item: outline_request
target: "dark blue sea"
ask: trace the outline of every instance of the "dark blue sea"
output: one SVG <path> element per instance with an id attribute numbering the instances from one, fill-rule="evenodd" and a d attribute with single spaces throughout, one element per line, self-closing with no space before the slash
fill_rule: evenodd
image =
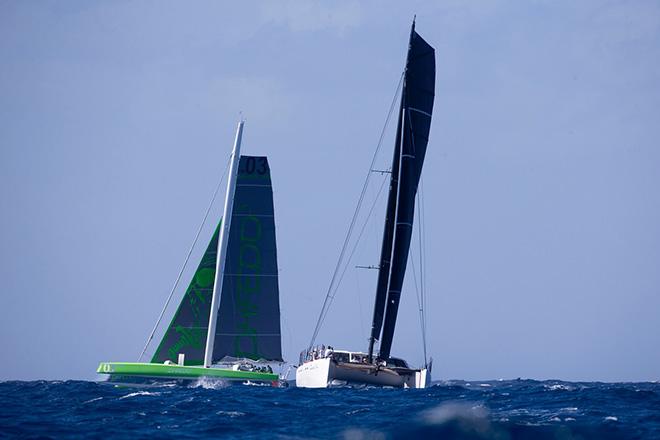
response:
<path id="1" fill-rule="evenodd" d="M 376 439 L 430 438 L 459 439 L 641 439 L 660 438 L 660 383 L 575 383 L 555 381 L 514 380 L 477 382 L 452 381 L 439 383 L 425 390 L 350 388 L 319 390 L 249 386 L 226 386 L 221 383 L 200 383 L 189 386 L 169 386 L 142 388 L 120 388 L 101 383 L 80 381 L 0 382 L 0 437 L 49 438 L 163 438 L 186 439 L 215 438 L 321 438 Z"/>

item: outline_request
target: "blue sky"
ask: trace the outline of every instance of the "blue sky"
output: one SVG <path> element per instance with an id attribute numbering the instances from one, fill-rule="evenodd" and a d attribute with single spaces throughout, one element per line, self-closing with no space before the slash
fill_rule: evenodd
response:
<path id="1" fill-rule="evenodd" d="M 278 243 L 284 357 L 294 361 L 309 339 L 403 65 L 411 18 L 417 13 L 417 31 L 436 48 L 437 76 L 435 112 L 424 172 L 427 236 L 428 333 L 435 378 L 493 379 L 522 377 L 576 380 L 657 380 L 660 369 L 660 270 L 660 123 L 660 4 L 654 1 L 446 1 L 438 2 L 224 2 L 86 1 L 0 2 L 0 340 L 2 344 L 0 379 L 72 378 L 93 379 L 98 361 L 136 359 L 169 291 L 228 156 L 239 111 L 245 115 L 244 154 L 267 154 L 272 167 Z M 376 275 L 350 267 L 318 341 L 341 347 L 365 350 Z M 416 363 L 422 362 L 414 292 L 408 281 L 392 352 Z M 377 264 L 382 216 L 379 210 L 351 264 Z M 387 167 L 393 142 L 390 129 L 377 165 Z M 377 178 L 369 196 L 375 198 Z"/>

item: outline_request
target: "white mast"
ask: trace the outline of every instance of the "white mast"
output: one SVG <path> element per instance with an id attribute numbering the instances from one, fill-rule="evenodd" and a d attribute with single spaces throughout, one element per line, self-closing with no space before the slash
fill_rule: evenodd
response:
<path id="1" fill-rule="evenodd" d="M 204 360 L 204 367 L 210 367 L 212 363 L 215 336 L 217 321 L 217 315 L 224 276 L 224 263 L 226 258 L 231 221 L 240 155 L 240 147 L 244 122 L 242 119 L 238 125 L 234 144 L 231 156 L 229 173 L 221 228 L 218 242 L 215 277 L 210 312 L 206 346 Z"/>

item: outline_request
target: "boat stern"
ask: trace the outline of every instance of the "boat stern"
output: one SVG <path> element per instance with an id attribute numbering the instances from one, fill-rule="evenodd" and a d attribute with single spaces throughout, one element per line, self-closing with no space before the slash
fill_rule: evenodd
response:
<path id="1" fill-rule="evenodd" d="M 331 368 L 332 366 L 330 358 L 324 358 L 322 359 L 318 359 L 304 363 L 297 368 L 296 373 L 296 387 L 309 388 L 327 388 L 331 375 Z"/>
<path id="2" fill-rule="evenodd" d="M 431 384 L 431 373 L 428 368 L 424 368 L 419 370 L 414 370 L 408 375 L 403 376 L 404 378 L 404 388 L 414 388 L 418 389 L 425 388 Z"/>

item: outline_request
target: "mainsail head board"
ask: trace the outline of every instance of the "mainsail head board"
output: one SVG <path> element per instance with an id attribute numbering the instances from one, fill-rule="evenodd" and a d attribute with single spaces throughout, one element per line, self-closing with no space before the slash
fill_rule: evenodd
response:
<path id="1" fill-rule="evenodd" d="M 383 240 L 369 350 L 371 357 L 375 340 L 380 340 L 380 348 L 379 357 L 385 359 L 389 358 L 406 268 L 411 239 L 414 217 L 415 199 L 427 147 L 434 101 L 435 75 L 435 50 L 415 31 L 413 22 L 406 63 L 397 130 Z"/>
<path id="2" fill-rule="evenodd" d="M 269 165 L 266 157 L 241 156 L 240 161 L 229 236 L 227 257 L 224 266 L 224 275 L 213 354 L 213 360 L 218 361 L 226 357 L 274 360 L 281 361 L 280 312 L 273 200 Z M 185 354 L 185 365 L 203 365 L 216 265 L 219 230 L 218 225 L 187 290 L 151 361 L 159 363 L 167 360 L 176 361 L 179 353 Z"/>

